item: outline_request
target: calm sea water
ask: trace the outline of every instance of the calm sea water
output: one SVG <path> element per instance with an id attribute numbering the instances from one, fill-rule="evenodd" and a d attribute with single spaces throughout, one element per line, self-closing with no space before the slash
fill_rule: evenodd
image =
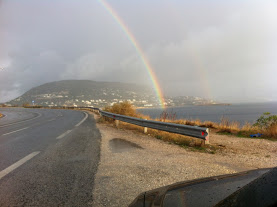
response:
<path id="1" fill-rule="evenodd" d="M 244 104 L 220 105 L 198 106 L 191 106 L 168 108 L 166 112 L 172 113 L 176 113 L 176 119 L 187 119 L 191 120 L 195 119 L 199 119 L 202 121 L 208 121 L 219 122 L 223 116 L 231 121 L 237 121 L 241 124 L 244 124 L 246 122 L 254 123 L 264 112 L 269 112 L 273 114 L 277 115 L 277 102 L 273 102 L 269 103 Z M 137 109 L 138 112 L 143 114 L 148 115 L 152 118 L 159 118 L 163 110 L 156 108 L 149 108 L 147 109 Z"/>

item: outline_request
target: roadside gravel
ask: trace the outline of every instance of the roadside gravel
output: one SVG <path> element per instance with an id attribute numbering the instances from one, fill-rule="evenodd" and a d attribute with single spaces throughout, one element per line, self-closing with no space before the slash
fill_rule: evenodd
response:
<path id="1" fill-rule="evenodd" d="M 167 143 L 149 136 L 128 130 L 119 130 L 107 124 L 96 124 L 102 135 L 101 150 L 101 156 L 98 169 L 95 180 L 94 197 L 93 206 L 108 206 L 113 207 L 124 206 L 128 206 L 139 193 L 177 182 L 200 178 L 233 173 L 252 169 L 272 167 L 277 166 L 277 142 L 259 139 L 259 140 L 246 139 L 214 134 L 210 135 L 210 143 L 217 146 L 221 149 L 214 154 L 203 153 L 191 151 L 172 144 Z M 122 141 L 124 147 L 124 140 L 128 141 L 140 147 L 131 146 L 127 149 L 120 151 L 120 142 Z M 119 145 L 113 145 L 114 141 L 119 141 Z"/>

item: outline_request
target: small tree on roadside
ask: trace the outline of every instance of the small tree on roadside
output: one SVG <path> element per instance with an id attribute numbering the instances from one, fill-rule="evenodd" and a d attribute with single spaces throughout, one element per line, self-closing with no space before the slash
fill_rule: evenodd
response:
<path id="1" fill-rule="evenodd" d="M 266 129 L 274 125 L 277 125 L 277 115 L 272 115 L 268 112 L 265 113 L 257 119 L 256 123 L 253 125 L 259 127 L 261 129 Z"/>
<path id="2" fill-rule="evenodd" d="M 119 114 L 127 116 L 136 117 L 139 115 L 136 113 L 136 109 L 132 106 L 132 104 L 127 101 L 124 101 L 124 102 L 112 104 L 114 105 L 107 107 L 104 108 L 104 112 L 105 111 L 118 114 Z"/>
<path id="3" fill-rule="evenodd" d="M 266 112 L 258 119 L 254 125 L 255 126 L 261 129 L 266 136 L 273 138 L 277 138 L 277 115 L 272 115 L 268 112 Z"/>

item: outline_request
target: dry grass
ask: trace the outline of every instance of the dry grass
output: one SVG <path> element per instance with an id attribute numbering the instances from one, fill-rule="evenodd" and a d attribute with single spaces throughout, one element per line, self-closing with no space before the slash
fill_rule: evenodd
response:
<path id="1" fill-rule="evenodd" d="M 216 149 L 212 146 L 208 146 L 202 147 L 203 143 L 202 140 L 177 134 L 162 131 L 148 128 L 147 133 L 147 135 L 151 136 L 164 141 L 171 143 L 173 143 L 186 148 L 188 147 L 193 150 L 198 150 L 204 152 L 213 153 L 211 154 L 215 153 Z M 141 115 L 143 114 L 138 114 L 133 106 L 127 102 L 122 102 L 124 103 L 115 104 L 111 107 L 107 107 L 103 110 L 108 112 L 140 118 L 146 119 L 150 120 L 149 116 Z M 161 121 L 182 124 L 186 124 L 190 123 L 192 125 L 197 125 L 201 123 L 200 120 L 193 121 L 181 120 L 173 120 L 176 118 L 172 115 L 170 120 L 165 118 L 169 118 L 164 116 L 160 119 L 156 119 L 157 121 Z M 144 131 L 144 127 L 142 127 L 135 125 L 123 122 L 120 122 L 119 127 L 119 129 L 125 129 L 132 130 L 139 133 L 143 133 Z M 112 123 L 115 127 L 115 123 L 113 119 L 105 117 L 101 117 L 100 122 L 105 122 Z"/>
<path id="2" fill-rule="evenodd" d="M 187 145 L 191 144 L 192 146 L 191 141 L 193 139 L 186 136 L 175 134 L 158 130 L 148 128 L 147 133 L 149 135 L 158 139 L 160 139 L 164 141 L 173 142 L 176 144 L 183 145 Z M 144 131 L 144 127 L 142 127 L 127 123 L 123 122 L 120 122 L 119 127 L 122 128 L 132 130 L 139 132 L 143 132 Z"/>
<path id="3" fill-rule="evenodd" d="M 269 127 L 263 132 L 265 135 L 266 136 L 277 139 L 277 124 L 274 124 Z"/>
<path id="4" fill-rule="evenodd" d="M 233 121 L 229 121 L 229 119 L 223 116 L 220 123 L 216 123 L 209 121 L 201 122 L 199 119 L 195 120 L 175 120 L 177 114 L 167 113 L 163 112 L 160 117 L 155 121 L 160 121 L 185 125 L 206 127 L 215 129 L 215 132 L 220 133 L 226 134 L 235 135 L 239 137 L 250 137 L 251 134 L 262 133 L 264 138 L 277 138 L 277 125 L 273 125 L 269 128 L 265 130 L 262 130 L 254 126 L 247 122 L 241 127 L 239 122 Z M 148 129 L 148 133 L 149 135 L 161 140 L 174 143 L 183 146 L 201 146 L 201 140 L 181 135 L 170 133 L 152 129 Z M 127 102 L 121 103 L 112 105 L 114 106 L 104 108 L 104 111 L 129 116 L 145 119 L 150 119 L 150 117 L 137 113 L 135 109 L 131 104 Z M 143 127 L 138 126 L 127 123 L 121 122 L 119 127 L 139 132 L 143 132 Z M 99 121 L 114 123 L 114 119 L 103 117 Z"/>
<path id="5" fill-rule="evenodd" d="M 175 144 L 187 149 L 194 151 L 198 151 L 208 153 L 214 154 L 216 152 L 217 148 L 213 146 L 209 145 L 203 146 L 202 140 L 177 134 L 167 132 L 148 128 L 147 133 L 147 135 L 166 142 Z M 143 133 L 144 131 L 144 127 L 142 127 L 135 125 L 123 122 L 120 122 L 118 129 L 124 129 L 131 130 L 137 133 Z M 115 124 L 113 121 L 113 125 L 115 126 Z"/>
<path id="6" fill-rule="evenodd" d="M 245 131 L 249 131 L 253 129 L 253 126 L 248 122 L 244 122 L 246 123 L 242 126 L 241 130 Z"/>

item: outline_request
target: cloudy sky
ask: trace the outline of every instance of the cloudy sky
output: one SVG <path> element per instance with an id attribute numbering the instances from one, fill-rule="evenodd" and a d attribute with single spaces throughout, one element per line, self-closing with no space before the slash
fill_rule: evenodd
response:
<path id="1" fill-rule="evenodd" d="M 265 0 L 261 1 L 249 0 L 242 1 L 196 0 L 107 0 L 108 4 L 115 10 L 135 37 L 151 65 L 165 95 L 188 95 L 205 97 L 221 101 L 240 102 L 271 101 L 277 101 L 277 0 Z M 116 21 L 97 0 L 57 0 L 53 1 L 43 0 L 0 0 L 0 102 L 8 101 L 20 95 L 33 87 L 48 82 L 69 79 L 86 79 L 100 81 L 113 81 L 139 83 L 151 85 L 151 79 L 138 54 L 124 32 Z"/>

